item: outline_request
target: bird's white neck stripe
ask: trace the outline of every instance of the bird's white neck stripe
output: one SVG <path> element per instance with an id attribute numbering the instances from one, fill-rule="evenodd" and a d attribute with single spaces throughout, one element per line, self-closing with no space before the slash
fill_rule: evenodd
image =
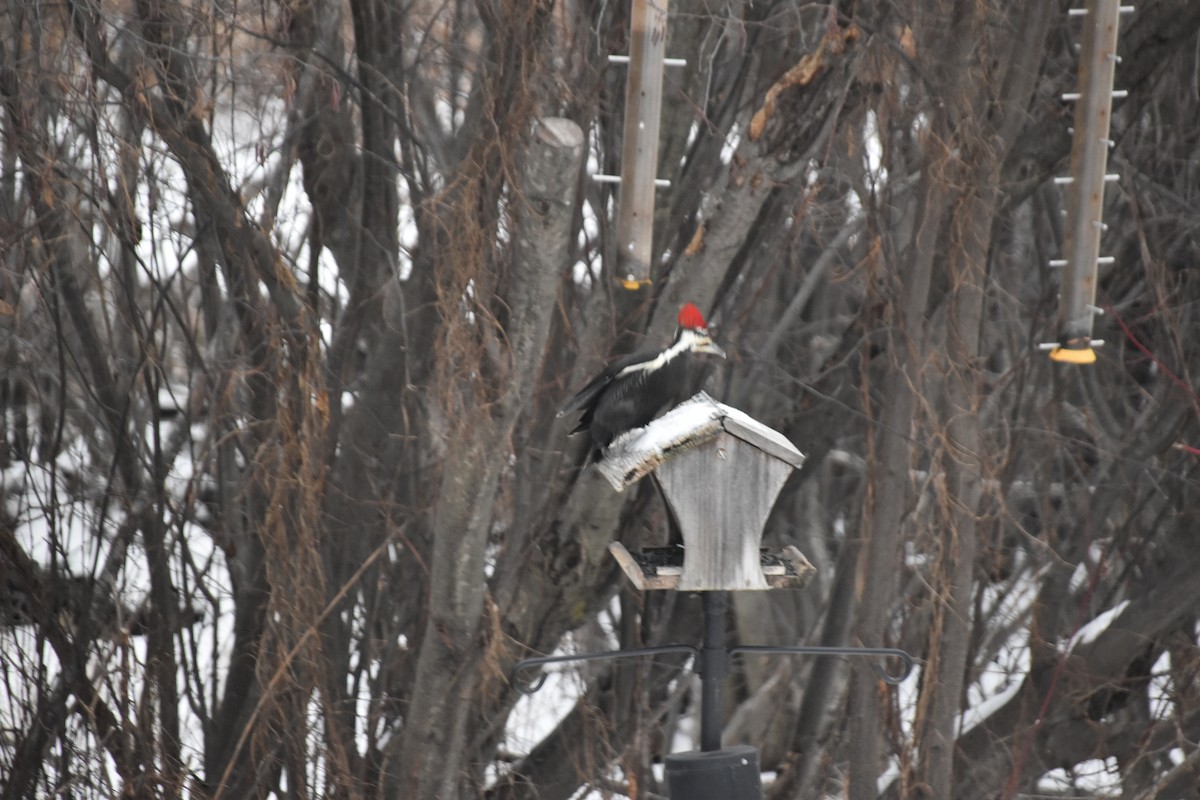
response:
<path id="1" fill-rule="evenodd" d="M 622 377 L 638 372 L 650 372 L 665 366 L 678 355 L 693 349 L 697 335 L 693 330 L 685 329 L 681 332 L 677 341 L 653 359 L 628 366 L 618 372 L 617 377 Z"/>

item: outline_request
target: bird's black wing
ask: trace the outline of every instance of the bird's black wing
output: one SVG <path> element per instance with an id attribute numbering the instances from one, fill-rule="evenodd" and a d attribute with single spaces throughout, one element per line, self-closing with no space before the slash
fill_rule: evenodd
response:
<path id="1" fill-rule="evenodd" d="M 638 353 L 623 357 L 610 364 L 566 403 L 558 413 L 556 417 L 562 417 L 583 410 L 591 408 L 615 377 L 624 369 L 647 358 L 645 354 Z"/>

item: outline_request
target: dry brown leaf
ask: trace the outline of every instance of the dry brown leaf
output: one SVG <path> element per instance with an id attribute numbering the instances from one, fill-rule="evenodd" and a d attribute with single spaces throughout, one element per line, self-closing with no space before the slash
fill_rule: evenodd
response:
<path id="1" fill-rule="evenodd" d="M 696 229 L 684 252 L 684 256 L 694 256 L 703 251 L 704 247 L 705 224 L 700 224 Z"/>
<path id="2" fill-rule="evenodd" d="M 917 52 L 915 40 L 912 29 L 909 26 L 905 25 L 900 35 L 899 44 L 902 51 L 909 59 L 915 60 L 917 57 Z"/>

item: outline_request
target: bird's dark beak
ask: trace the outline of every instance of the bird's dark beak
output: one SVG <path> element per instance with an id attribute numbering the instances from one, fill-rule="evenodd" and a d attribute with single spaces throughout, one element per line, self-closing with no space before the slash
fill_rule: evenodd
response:
<path id="1" fill-rule="evenodd" d="M 696 349 L 698 352 L 715 355 L 723 358 L 727 358 L 727 354 L 723 349 L 710 339 L 709 339 L 698 345 Z"/>

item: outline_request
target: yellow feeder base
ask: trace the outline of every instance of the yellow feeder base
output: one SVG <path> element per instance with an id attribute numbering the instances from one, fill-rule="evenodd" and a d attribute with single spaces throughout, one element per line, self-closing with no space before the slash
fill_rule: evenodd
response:
<path id="1" fill-rule="evenodd" d="M 1049 356 L 1052 360 L 1062 363 L 1079 364 L 1090 364 L 1095 362 L 1097 358 L 1095 351 L 1091 347 L 1079 348 L 1065 348 L 1060 346 L 1055 348 L 1050 351 Z"/>

